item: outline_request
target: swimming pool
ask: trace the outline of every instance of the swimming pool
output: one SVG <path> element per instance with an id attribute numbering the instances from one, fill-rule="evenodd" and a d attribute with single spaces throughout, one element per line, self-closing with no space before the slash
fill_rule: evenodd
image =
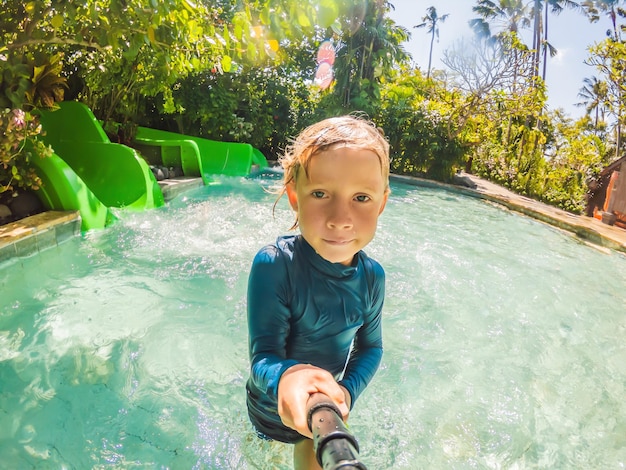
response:
<path id="1" fill-rule="evenodd" d="M 263 190 L 276 182 L 270 177 L 255 179 L 222 178 L 218 184 L 188 192 L 162 209 L 126 215 L 109 230 L 92 232 L 33 257 L 0 267 L 0 461 L 12 468 L 133 468 L 288 469 L 291 464 L 291 448 L 258 440 L 247 420 L 243 387 L 248 373 L 245 292 L 249 265 L 258 248 L 286 231 L 293 219 L 285 200 L 279 203 L 274 220 L 271 213 L 274 196 Z M 367 252 L 386 266 L 387 294 L 383 321 L 385 350 L 381 369 L 352 412 L 350 424 L 361 445 L 361 456 L 370 469 L 463 468 L 623 468 L 626 464 L 626 257 L 598 251 L 555 229 L 477 200 L 442 190 L 395 184 L 377 236 Z"/>

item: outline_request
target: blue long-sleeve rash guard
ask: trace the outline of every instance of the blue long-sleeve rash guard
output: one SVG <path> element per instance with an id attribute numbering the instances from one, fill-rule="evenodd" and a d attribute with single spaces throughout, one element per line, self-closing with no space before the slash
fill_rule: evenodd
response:
<path id="1" fill-rule="evenodd" d="M 248 320 L 251 375 L 247 383 L 247 403 L 251 421 L 259 431 L 269 437 L 286 442 L 295 442 L 303 437 L 283 425 L 277 411 L 278 384 L 283 371 L 300 362 L 329 370 L 350 393 L 353 404 L 375 374 L 382 356 L 381 312 L 383 307 L 385 276 L 381 265 L 361 251 L 357 253 L 351 267 L 325 261 L 300 235 L 279 237 L 275 243 L 260 249 L 253 262 L 248 283 Z"/>

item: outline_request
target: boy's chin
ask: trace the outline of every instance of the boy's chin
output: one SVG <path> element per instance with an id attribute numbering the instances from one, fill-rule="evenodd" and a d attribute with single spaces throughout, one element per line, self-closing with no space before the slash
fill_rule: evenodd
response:
<path id="1" fill-rule="evenodd" d="M 347 266 L 351 265 L 355 255 L 359 250 L 357 245 L 354 241 L 344 246 L 332 245 L 320 240 L 314 240 L 310 241 L 305 237 L 304 237 L 313 248 L 318 255 L 328 262 L 335 264 L 342 264 Z"/>
<path id="2" fill-rule="evenodd" d="M 354 258 L 355 254 L 347 255 L 348 256 L 328 253 L 321 253 L 317 252 L 322 258 L 331 263 L 338 264 L 342 264 L 347 266 L 351 265 Z"/>

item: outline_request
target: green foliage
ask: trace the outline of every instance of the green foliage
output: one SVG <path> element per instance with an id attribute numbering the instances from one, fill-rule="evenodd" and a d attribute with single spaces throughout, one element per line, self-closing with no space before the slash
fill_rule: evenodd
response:
<path id="1" fill-rule="evenodd" d="M 173 98 L 180 107 L 180 111 L 169 115 L 161 110 L 158 116 L 159 121 L 145 124 L 189 134 L 224 141 L 246 142 L 260 149 L 268 158 L 276 158 L 286 144 L 289 136 L 294 135 L 299 127 L 301 118 L 310 113 L 312 103 L 310 99 L 308 86 L 300 76 L 287 73 L 280 69 L 253 69 L 234 74 L 203 73 L 190 75 L 177 86 L 173 93 Z"/>
<path id="2" fill-rule="evenodd" d="M 600 43 L 596 44 L 589 49 L 591 56 L 585 63 L 595 66 L 597 70 L 604 79 L 606 86 L 603 104 L 606 108 L 607 113 L 615 118 L 615 127 L 616 135 L 614 151 L 615 159 L 622 155 L 626 146 L 623 136 L 623 130 L 626 125 L 626 101 L 624 98 L 626 95 L 626 42 L 614 40 L 610 38 Z"/>
<path id="3" fill-rule="evenodd" d="M 218 68 L 220 72 L 236 71 L 243 63 L 261 63 L 277 49 L 277 42 L 261 28 L 253 28 L 251 8 L 234 9 L 236 2 L 229 0 L 217 0 L 207 4 L 185 0 L 146 1 L 140 0 L 126 0 L 122 3 L 105 0 L 92 0 L 85 2 L 51 2 L 47 0 L 36 0 L 24 3 L 12 0 L 4 2 L 0 17 L 0 45 L 0 53 L 9 57 L 22 51 L 43 53 L 51 56 L 57 53 L 65 54 L 65 72 L 73 77 L 72 83 L 77 85 L 71 95 L 84 101 L 104 120 L 112 119 L 123 122 L 131 119 L 141 112 L 144 97 L 163 96 L 171 113 L 176 107 L 171 101 L 171 87 L 190 73 Z"/>
<path id="4" fill-rule="evenodd" d="M 528 129 L 522 124 L 512 126 L 509 145 L 501 139 L 491 137 L 479 147 L 476 155 L 474 168 L 477 174 L 520 193 L 577 214 L 583 213 L 586 205 L 587 182 L 596 177 L 608 161 L 607 147 L 603 139 L 596 134 L 596 130 L 588 116 L 574 123 L 557 113 L 546 116 L 542 130 Z M 542 143 L 548 142 L 548 153 L 539 152 Z"/>
<path id="5" fill-rule="evenodd" d="M 26 91 L 31 87 L 32 70 L 20 59 L 11 58 L 10 60 L 5 57 L 0 59 L 2 63 L 2 73 L 0 76 L 0 108 L 7 108 L 12 107 L 21 108 L 26 99 Z"/>
<path id="6" fill-rule="evenodd" d="M 352 19 L 348 29 L 341 37 L 334 66 L 336 81 L 332 92 L 336 97 L 331 101 L 338 104 L 346 112 L 357 110 L 373 115 L 380 98 L 380 82 L 392 74 L 394 66 L 408 62 L 408 57 L 401 44 L 409 38 L 408 30 L 396 25 L 385 16 L 385 3 L 374 0 L 353 3 L 352 8 L 364 8 L 362 19 L 354 19 L 360 16 L 353 11 L 348 15 Z"/>
<path id="7" fill-rule="evenodd" d="M 51 155 L 52 149 L 36 139 L 42 131 L 37 118 L 29 111 L 34 108 L 53 107 L 56 101 L 63 99 L 65 80 L 60 74 L 62 68 L 59 54 L 49 57 L 36 53 L 26 53 L 21 55 L 0 56 L 2 66 L 0 78 L 0 147 L 0 194 L 7 191 L 12 191 L 18 188 L 29 189 L 38 189 L 42 182 L 29 163 L 34 158 L 44 158 Z"/>
<path id="8" fill-rule="evenodd" d="M 587 202 L 588 182 L 597 178 L 600 172 L 609 161 L 607 147 L 603 139 L 596 135 L 594 126 L 588 117 L 583 118 L 572 124 L 569 120 L 562 120 L 559 115 L 555 116 L 557 141 L 554 146 L 554 151 L 546 161 L 546 170 L 538 195 L 540 200 L 577 214 L 583 213 Z"/>
<path id="9" fill-rule="evenodd" d="M 60 53 L 50 56 L 35 52 L 36 53 L 12 54 L 4 57 L 0 56 L 0 62 L 2 66 L 0 78 L 0 107 L 9 107 L 21 109 L 46 108 L 54 107 L 54 103 L 63 100 L 67 80 L 61 76 L 62 66 Z"/>
<path id="10" fill-rule="evenodd" d="M 545 140 L 545 136 L 537 130 L 529 129 L 523 124 L 511 125 L 506 129 L 501 128 L 494 134 L 489 135 L 488 139 L 480 144 L 475 150 L 473 162 L 473 170 L 477 174 L 519 193 L 531 196 L 537 195 L 535 180 L 541 176 L 545 170 L 545 163 L 538 143 Z M 504 135 L 506 131 L 509 136 L 509 141 L 497 139 L 498 135 Z"/>
<path id="11" fill-rule="evenodd" d="M 384 130 L 390 142 L 392 157 L 391 166 L 392 172 L 400 174 L 426 177 L 442 181 L 450 181 L 456 170 L 462 165 L 464 154 L 462 142 L 456 137 L 451 137 L 450 128 L 455 126 L 450 122 L 449 110 L 439 101 L 431 101 L 429 98 L 432 92 L 432 82 L 423 79 L 418 72 L 411 73 L 405 69 L 394 81 L 385 83 L 381 92 L 380 109 L 375 119 Z"/>
<path id="12" fill-rule="evenodd" d="M 41 132 L 41 127 L 36 116 L 18 109 L 5 109 L 0 111 L 0 129 L 2 137 L 0 141 L 0 194 L 6 191 L 10 191 L 20 188 L 38 189 L 41 184 L 41 180 L 29 164 L 32 159 L 47 157 L 52 154 L 52 149 L 37 139 Z"/>

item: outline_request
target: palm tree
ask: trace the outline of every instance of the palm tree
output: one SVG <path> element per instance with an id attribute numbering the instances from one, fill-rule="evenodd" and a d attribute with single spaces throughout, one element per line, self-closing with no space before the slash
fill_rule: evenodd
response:
<path id="1" fill-rule="evenodd" d="M 604 115 L 607 97 L 608 97 L 608 84 L 594 76 L 593 77 L 583 79 L 584 86 L 579 91 L 578 96 L 584 100 L 575 106 L 585 106 L 586 113 L 590 115 L 595 111 L 595 120 L 594 127 L 597 129 L 601 113 L 603 121 L 604 119 Z"/>
<path id="2" fill-rule="evenodd" d="M 408 56 L 402 45 L 409 37 L 408 31 L 391 20 L 385 14 L 392 5 L 384 0 L 367 0 L 365 14 L 360 23 L 353 33 L 344 33 L 337 54 L 337 58 L 334 65 L 336 85 L 334 91 L 344 109 L 348 109 L 355 106 L 355 109 L 364 109 L 364 102 L 371 101 L 371 95 L 376 93 L 380 76 L 384 76 L 397 64 L 408 60 Z M 368 98 L 358 98 L 362 95 Z M 355 103 L 360 99 L 361 103 Z"/>
<path id="3" fill-rule="evenodd" d="M 535 30 L 537 30 L 537 18 L 533 14 L 536 10 L 538 0 L 531 0 L 530 4 L 522 0 L 501 0 L 497 1 L 487 0 L 478 0 L 476 6 L 471 9 L 481 17 L 469 21 L 470 26 L 478 36 L 490 41 L 501 41 L 508 36 L 513 36 L 515 40 L 520 41 L 519 31 L 523 28 L 530 28 L 532 19 L 534 22 Z M 519 62 L 525 55 L 515 47 L 512 52 L 515 56 L 512 88 L 511 93 L 516 95 Z M 509 116 L 506 134 L 505 143 L 509 145 L 514 116 Z M 532 57 L 533 75 L 537 75 L 538 67 L 536 51 Z M 527 133 L 523 133 L 518 147 L 520 154 L 525 147 Z M 531 129 L 531 120 L 537 118 L 530 114 L 526 118 L 525 127 Z M 529 154 L 534 155 L 538 140 L 537 133 L 533 138 L 533 149 Z M 500 31 L 494 35 L 491 31 L 492 23 L 500 26 Z M 533 44 L 536 40 L 536 36 L 533 36 Z M 540 128 L 539 121 L 536 127 Z"/>
<path id="4" fill-rule="evenodd" d="M 611 37 L 614 40 L 619 41 L 621 37 L 620 31 L 617 26 L 617 17 L 621 9 L 619 6 L 622 0 L 584 0 L 581 5 L 585 11 L 591 23 L 599 21 L 601 13 L 604 13 L 610 18 L 612 26 L 612 30 L 607 30 L 607 36 Z"/>
<path id="5" fill-rule="evenodd" d="M 518 42 L 520 40 L 519 33 L 520 29 L 526 28 L 530 27 L 530 18 L 529 11 L 523 0 L 500 0 L 496 1 L 488 0 L 478 0 L 477 5 L 472 8 L 473 12 L 477 13 L 480 17 L 469 20 L 469 25 L 474 31 L 478 38 L 491 42 L 509 41 L 509 36 L 513 35 Z M 512 50 L 516 58 L 521 56 L 519 50 L 516 48 Z M 517 78 L 513 78 L 513 93 L 515 93 Z M 497 32 L 492 32 L 492 24 L 498 28 Z M 520 65 L 518 60 L 514 60 L 515 68 Z M 514 73 L 515 77 L 517 77 L 517 72 Z"/>
<path id="6" fill-rule="evenodd" d="M 539 20 L 541 0 L 535 0 L 534 14 L 536 19 L 535 24 L 539 29 L 535 31 L 536 43 L 536 50 L 539 55 L 540 51 L 540 45 L 543 53 L 543 63 L 542 78 L 545 82 L 547 67 L 547 58 L 548 52 L 552 58 L 558 51 L 548 42 L 548 21 L 550 12 L 558 16 L 565 8 L 576 9 L 581 8 L 580 4 L 571 0 L 545 0 L 543 7 L 543 12 L 544 18 L 542 26 Z M 543 28 L 543 34 L 540 33 Z M 540 58 L 537 55 L 537 60 Z"/>
<path id="7" fill-rule="evenodd" d="M 585 0 L 582 5 L 591 23 L 599 21 L 602 12 L 610 18 L 612 29 L 608 29 L 606 33 L 609 39 L 614 45 L 623 44 L 622 36 L 622 32 L 626 31 L 626 25 L 617 25 L 618 17 L 626 18 L 626 10 L 620 6 L 623 0 Z M 624 113 L 624 95 L 623 84 L 626 79 L 626 72 L 623 67 L 623 57 L 616 60 L 616 67 L 612 70 L 616 71 L 608 73 L 608 79 L 609 93 L 614 93 L 615 97 L 610 105 L 616 116 L 616 157 L 618 156 L 622 145 L 622 129 Z"/>
<path id="8" fill-rule="evenodd" d="M 450 14 L 446 14 L 439 16 L 435 7 L 432 6 L 427 9 L 427 15 L 422 18 L 422 23 L 414 26 L 416 28 L 428 27 L 427 33 L 431 34 L 431 38 L 429 54 L 429 59 L 427 73 L 427 80 L 430 76 L 431 69 L 433 48 L 435 37 L 439 38 L 439 30 L 438 23 L 443 23 Z"/>
<path id="9" fill-rule="evenodd" d="M 519 33 L 520 28 L 526 28 L 530 26 L 530 19 L 527 8 L 522 0 L 500 0 L 497 2 L 490 0 L 478 0 L 477 5 L 472 8 L 472 11 L 478 14 L 480 18 L 470 19 L 469 25 L 479 37 L 488 39 L 493 38 L 497 38 L 498 34 L 504 32 Z M 499 26 L 499 33 L 492 34 L 490 21 Z"/>

